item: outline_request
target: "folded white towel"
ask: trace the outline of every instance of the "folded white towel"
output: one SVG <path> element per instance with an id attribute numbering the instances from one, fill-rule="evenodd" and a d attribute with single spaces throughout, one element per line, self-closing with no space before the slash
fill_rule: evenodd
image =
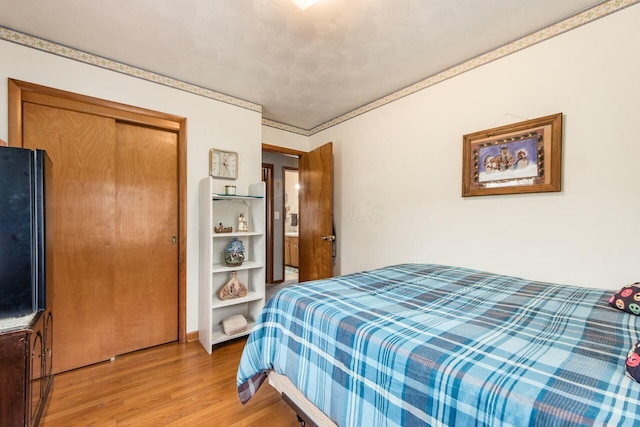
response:
<path id="1" fill-rule="evenodd" d="M 226 335 L 232 335 L 240 333 L 246 331 L 247 327 L 247 320 L 243 315 L 239 314 L 230 317 L 223 320 L 223 330 Z"/>

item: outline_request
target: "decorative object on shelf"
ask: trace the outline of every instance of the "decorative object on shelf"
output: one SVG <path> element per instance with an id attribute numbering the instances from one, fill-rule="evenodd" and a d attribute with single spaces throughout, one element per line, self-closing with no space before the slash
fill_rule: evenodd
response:
<path id="1" fill-rule="evenodd" d="M 233 238 L 224 250 L 224 260 L 227 266 L 233 267 L 240 266 L 244 261 L 244 245 L 242 241 L 237 238 Z"/>
<path id="2" fill-rule="evenodd" d="M 562 113 L 552 115 L 464 135 L 463 138 L 462 197 L 471 196 L 561 191 L 562 120 Z"/>
<path id="3" fill-rule="evenodd" d="M 215 148 L 210 150 L 210 168 L 209 175 L 215 178 L 232 179 L 237 179 L 238 175 L 238 154 L 235 152 L 220 150 Z"/>
<path id="4" fill-rule="evenodd" d="M 220 289 L 219 296 L 221 300 L 227 300 L 235 298 L 243 297 L 247 295 L 247 288 L 237 277 L 237 272 L 231 272 L 231 277 L 229 281 Z"/>
<path id="5" fill-rule="evenodd" d="M 238 220 L 238 231 L 241 232 L 247 232 L 248 230 L 248 223 L 243 213 L 240 213 Z"/>
<path id="6" fill-rule="evenodd" d="M 226 186 L 225 187 L 225 194 L 228 195 L 236 195 L 236 186 L 232 185 L 228 185 Z"/>
<path id="7" fill-rule="evenodd" d="M 248 326 L 246 318 L 243 315 L 239 314 L 238 315 L 234 315 L 227 318 L 222 321 L 223 330 L 226 335 L 234 335 L 246 331 Z"/>
<path id="8" fill-rule="evenodd" d="M 217 233 L 229 233 L 233 231 L 233 227 L 231 226 L 226 227 L 221 223 L 219 223 L 219 226 L 215 226 L 214 228 L 214 232 Z"/>

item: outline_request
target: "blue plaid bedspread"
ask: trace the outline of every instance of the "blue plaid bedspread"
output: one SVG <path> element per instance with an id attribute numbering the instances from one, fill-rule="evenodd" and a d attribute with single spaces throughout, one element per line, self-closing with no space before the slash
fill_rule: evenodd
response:
<path id="1" fill-rule="evenodd" d="M 281 290 L 267 303 L 246 344 L 237 373 L 238 394 L 243 403 L 252 397 L 270 369 L 287 376 L 306 397 L 340 426 L 525 426 L 640 425 L 640 384 L 625 376 L 625 355 L 640 338 L 640 318 L 609 307 L 606 300 L 616 291 L 544 283 L 461 268 L 437 265 L 405 264 L 292 286 Z"/>

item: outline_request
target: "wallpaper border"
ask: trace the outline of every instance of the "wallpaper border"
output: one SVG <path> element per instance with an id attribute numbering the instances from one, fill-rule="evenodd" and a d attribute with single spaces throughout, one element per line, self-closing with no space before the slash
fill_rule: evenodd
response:
<path id="1" fill-rule="evenodd" d="M 262 125 L 305 136 L 310 136 L 377 108 L 385 105 L 476 68 L 554 37 L 589 23 L 640 2 L 640 0 L 609 0 L 548 27 L 457 65 L 360 107 L 310 129 L 304 129 L 267 119 L 262 117 Z M 85 52 L 0 26 L 0 39 L 120 73 L 191 93 L 257 112 L 262 113 L 262 106 L 251 102 L 166 76 Z"/>
<path id="2" fill-rule="evenodd" d="M 0 40 L 4 40 L 66 58 L 105 69 L 184 91 L 257 112 L 262 113 L 262 106 L 251 102 L 163 75 L 79 50 L 7 28 L 0 26 Z"/>
<path id="3" fill-rule="evenodd" d="M 509 55 L 589 23 L 640 2 L 640 0 L 612 0 L 593 7 L 548 27 L 457 65 L 414 84 L 346 113 L 307 131 L 307 137 L 377 108 L 461 74 Z"/>

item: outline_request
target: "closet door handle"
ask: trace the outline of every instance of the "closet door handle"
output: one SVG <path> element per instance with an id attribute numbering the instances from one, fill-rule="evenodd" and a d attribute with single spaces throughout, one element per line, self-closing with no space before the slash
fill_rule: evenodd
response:
<path id="1" fill-rule="evenodd" d="M 320 237 L 323 239 L 321 240 L 330 241 L 334 241 L 336 240 L 336 236 L 334 235 L 327 235 Z"/>

